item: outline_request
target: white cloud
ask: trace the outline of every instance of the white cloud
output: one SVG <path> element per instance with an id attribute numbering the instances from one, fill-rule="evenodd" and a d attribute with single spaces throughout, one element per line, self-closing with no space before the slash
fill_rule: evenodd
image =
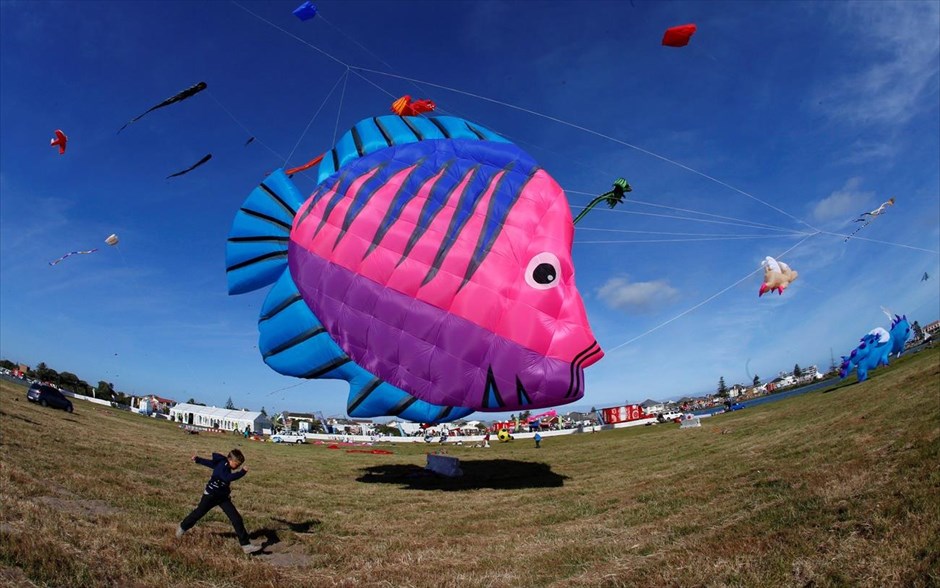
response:
<path id="1" fill-rule="evenodd" d="M 817 221 L 825 221 L 850 216 L 858 213 L 865 207 L 865 203 L 870 202 L 875 192 L 859 190 L 862 178 L 854 177 L 849 179 L 841 189 L 834 191 L 828 196 L 812 205 L 812 216 Z"/>
<path id="2" fill-rule="evenodd" d="M 651 310 L 675 299 L 678 294 L 678 290 L 669 285 L 666 281 L 661 280 L 646 282 L 631 282 L 625 277 L 615 277 L 607 281 L 598 291 L 598 296 L 611 307 L 622 310 L 643 312 Z"/>
<path id="3" fill-rule="evenodd" d="M 835 79 L 826 87 L 820 89 L 818 96 L 820 107 L 832 117 L 852 124 L 876 122 L 894 124 L 906 122 L 918 113 L 920 105 L 935 104 L 935 100 L 923 100 L 925 96 L 936 93 L 938 80 L 938 57 L 940 53 L 940 4 L 933 2 L 860 2 L 846 5 L 835 14 L 838 21 L 856 23 L 862 30 L 853 31 L 848 34 L 859 43 L 859 50 L 881 56 L 872 61 L 870 66 Z"/>

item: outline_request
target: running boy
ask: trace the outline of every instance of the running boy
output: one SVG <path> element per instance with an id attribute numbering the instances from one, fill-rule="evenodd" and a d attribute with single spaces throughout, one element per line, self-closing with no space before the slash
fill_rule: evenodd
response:
<path id="1" fill-rule="evenodd" d="M 180 537 L 191 528 L 206 514 L 214 507 L 219 506 L 229 519 L 233 526 L 244 553 L 250 554 L 261 550 L 263 546 L 252 544 L 243 523 L 242 518 L 230 498 L 230 484 L 244 476 L 248 471 L 247 467 L 242 467 L 241 471 L 236 471 L 241 467 L 245 460 L 243 453 L 238 449 L 234 449 L 226 456 L 214 452 L 211 459 L 201 458 L 195 455 L 190 459 L 194 462 L 214 469 L 212 475 L 206 486 L 202 497 L 198 505 L 179 525 L 176 532 L 176 538 Z"/>

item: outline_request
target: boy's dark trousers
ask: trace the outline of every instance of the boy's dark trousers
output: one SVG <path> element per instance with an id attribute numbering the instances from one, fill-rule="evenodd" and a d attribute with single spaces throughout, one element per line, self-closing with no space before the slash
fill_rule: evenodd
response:
<path id="1" fill-rule="evenodd" d="M 196 508 L 180 523 L 180 527 L 186 532 L 191 528 L 206 514 L 214 507 L 219 506 L 229 519 L 238 537 L 239 542 L 242 546 L 250 544 L 250 540 L 247 532 L 244 526 L 242 517 L 232 502 L 229 496 L 220 497 L 207 494 L 203 494 L 202 498 Z"/>

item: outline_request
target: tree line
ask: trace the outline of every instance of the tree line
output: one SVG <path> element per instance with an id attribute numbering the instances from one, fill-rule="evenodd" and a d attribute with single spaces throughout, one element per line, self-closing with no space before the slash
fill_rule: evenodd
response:
<path id="1" fill-rule="evenodd" d="M 59 372 L 49 367 L 44 362 L 40 362 L 35 368 L 29 368 L 25 373 L 25 377 L 44 382 L 54 383 L 57 387 L 65 389 L 75 393 L 123 404 L 130 405 L 130 395 L 123 392 L 115 390 L 113 383 L 100 380 L 95 387 L 83 380 L 73 373 L 66 371 Z M 18 364 L 3 358 L 0 362 L 0 366 L 12 370 L 19 370 Z"/>

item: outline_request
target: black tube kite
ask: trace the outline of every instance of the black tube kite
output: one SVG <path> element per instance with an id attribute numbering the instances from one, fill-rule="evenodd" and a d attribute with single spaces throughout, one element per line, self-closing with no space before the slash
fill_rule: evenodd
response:
<path id="1" fill-rule="evenodd" d="M 144 116 L 152 111 L 172 104 L 186 99 L 206 89 L 208 85 L 204 82 L 199 82 L 199 83 L 184 90 L 156 105 L 152 107 L 140 115 L 132 119 L 119 129 L 118 133 L 119 133 L 130 124 L 140 119 Z"/>
<path id="2" fill-rule="evenodd" d="M 170 175 L 166 179 L 180 176 L 185 174 L 193 170 L 207 162 L 212 158 L 212 153 L 206 155 L 196 163 L 190 167 Z"/>

